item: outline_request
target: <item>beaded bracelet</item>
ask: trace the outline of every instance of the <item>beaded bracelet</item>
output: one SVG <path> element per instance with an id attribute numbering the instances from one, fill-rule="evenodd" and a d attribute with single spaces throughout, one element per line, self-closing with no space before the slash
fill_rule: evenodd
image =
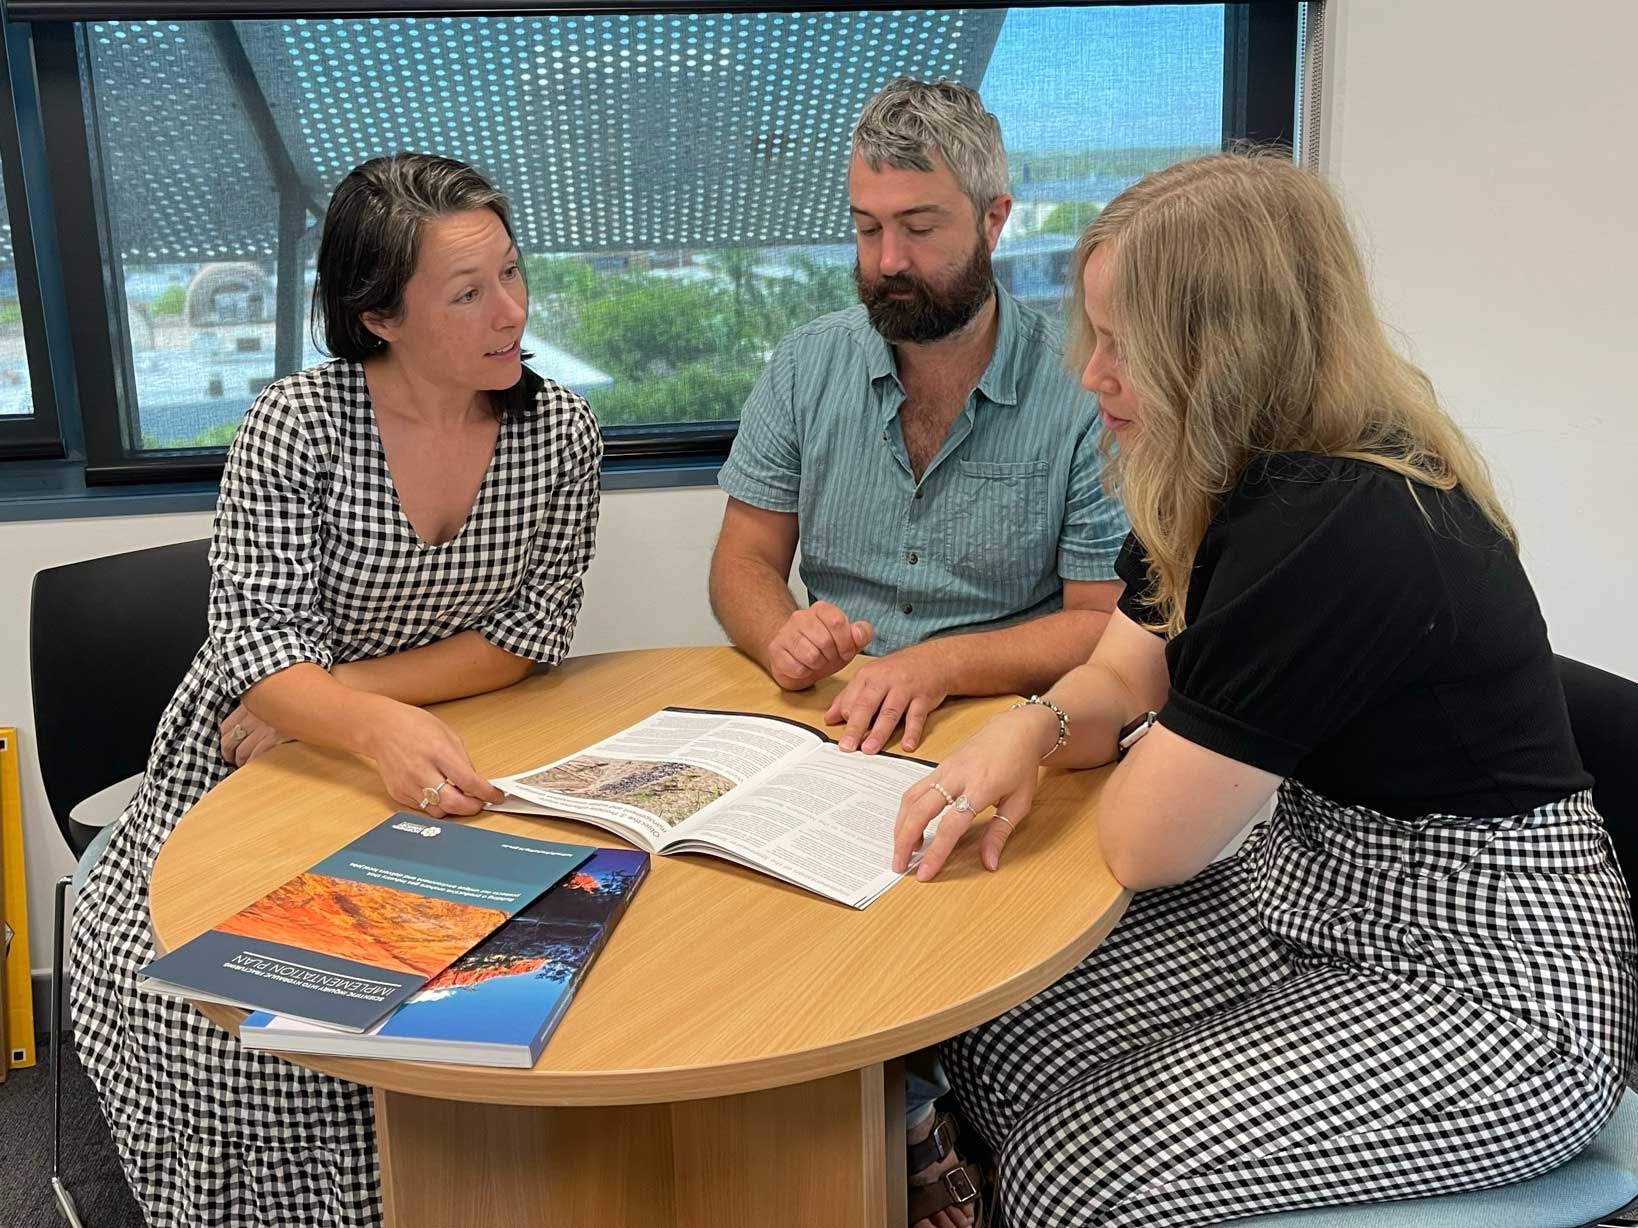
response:
<path id="1" fill-rule="evenodd" d="M 1034 705 L 1046 707 L 1056 716 L 1058 725 L 1057 739 L 1054 746 L 1040 757 L 1042 762 L 1065 745 L 1068 739 L 1069 729 L 1069 718 L 1062 708 L 1046 697 L 1039 695 L 1032 695 L 1029 699 L 1016 702 L 1010 706 L 1008 710 Z"/>

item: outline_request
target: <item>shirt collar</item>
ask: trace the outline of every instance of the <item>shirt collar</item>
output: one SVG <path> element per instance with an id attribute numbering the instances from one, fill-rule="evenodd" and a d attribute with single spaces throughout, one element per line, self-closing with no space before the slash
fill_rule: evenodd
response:
<path id="1" fill-rule="evenodd" d="M 1017 403 L 1017 370 L 1020 359 L 1018 352 L 1020 342 L 1019 307 L 1016 300 L 997 283 L 994 290 L 997 307 L 997 327 L 994 347 L 990 361 L 977 383 L 977 389 L 990 403 L 1014 407 Z M 872 384 L 887 377 L 898 378 L 892 348 L 868 322 L 867 363 Z"/>

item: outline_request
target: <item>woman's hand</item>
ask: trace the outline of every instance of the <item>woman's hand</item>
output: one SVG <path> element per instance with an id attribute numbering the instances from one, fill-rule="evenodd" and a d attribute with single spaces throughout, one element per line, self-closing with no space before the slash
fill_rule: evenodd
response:
<path id="1" fill-rule="evenodd" d="M 420 708 L 387 700 L 374 720 L 365 751 L 373 758 L 389 795 L 395 802 L 433 817 L 477 814 L 484 803 L 500 801 L 505 794 L 476 772 L 458 735 L 439 718 Z M 428 789 L 437 791 L 437 804 L 423 805 Z"/>
<path id="2" fill-rule="evenodd" d="M 252 714 L 242 704 L 235 707 L 219 726 L 222 758 L 236 766 L 242 766 L 269 748 L 294 739 L 280 733 L 271 725 Z"/>
<path id="3" fill-rule="evenodd" d="M 925 881 L 936 875 L 972 824 L 976 814 L 993 805 L 997 811 L 986 826 L 980 852 L 982 864 L 991 871 L 998 868 L 1002 850 L 1015 826 L 1025 818 L 1033 804 L 1041 756 L 1054 745 L 1057 735 L 1056 717 L 1041 705 L 1029 705 L 1001 713 L 942 762 L 934 772 L 905 791 L 896 819 L 893 870 L 904 871 L 929 822 L 939 817 L 938 828 L 917 869 L 917 879 Z"/>

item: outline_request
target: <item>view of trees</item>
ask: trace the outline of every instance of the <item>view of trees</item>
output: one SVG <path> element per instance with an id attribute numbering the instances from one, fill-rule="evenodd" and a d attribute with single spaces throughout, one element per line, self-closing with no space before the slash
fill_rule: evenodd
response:
<path id="1" fill-rule="evenodd" d="M 733 248 L 701 255 L 697 264 L 673 270 L 602 272 L 574 257 L 527 258 L 533 332 L 615 377 L 613 386 L 589 390 L 588 399 L 604 425 L 736 419 L 768 353 L 782 336 L 805 321 L 856 302 L 850 265 L 820 263 L 804 253 L 781 255 L 753 248 Z"/>

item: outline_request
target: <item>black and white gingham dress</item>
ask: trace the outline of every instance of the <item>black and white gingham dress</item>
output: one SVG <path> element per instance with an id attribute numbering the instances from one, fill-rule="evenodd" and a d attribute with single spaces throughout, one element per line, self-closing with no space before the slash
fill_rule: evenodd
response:
<path id="1" fill-rule="evenodd" d="M 95 1083 L 133 1192 L 156 1228 L 223 1228 L 375 1225 L 381 1216 L 370 1093 L 265 1055 L 250 1054 L 189 1006 L 136 991 L 135 971 L 152 958 L 146 885 L 161 844 L 183 813 L 231 770 L 219 754 L 219 725 L 252 682 L 296 662 L 330 665 L 416 648 L 473 628 L 504 650 L 538 661 L 557 662 L 568 650 L 594 545 L 601 441 L 584 401 L 547 380 L 530 412 L 503 422 L 492 462 L 462 531 L 439 547 L 421 543 L 399 506 L 375 427 L 362 366 L 340 360 L 279 380 L 260 396 L 237 433 L 224 474 L 213 533 L 210 635 L 161 720 L 143 783 L 78 900 L 73 936 L 73 1014 L 78 1050 Z"/>
<path id="2" fill-rule="evenodd" d="M 1634 1038 L 1634 937 L 1625 888 L 1601 820 L 1585 792 L 1520 815 L 1488 820 L 1437 815 L 1408 822 L 1331 801 L 1287 779 L 1272 817 L 1236 853 L 1182 884 L 1138 894 L 1110 938 L 1070 974 L 1033 999 L 943 1047 L 945 1067 L 965 1112 L 1000 1152 L 1000 1187 L 1008 1228 L 1178 1228 L 1303 1207 L 1406 1198 L 1497 1185 L 1542 1174 L 1585 1146 L 1616 1108 Z"/>

